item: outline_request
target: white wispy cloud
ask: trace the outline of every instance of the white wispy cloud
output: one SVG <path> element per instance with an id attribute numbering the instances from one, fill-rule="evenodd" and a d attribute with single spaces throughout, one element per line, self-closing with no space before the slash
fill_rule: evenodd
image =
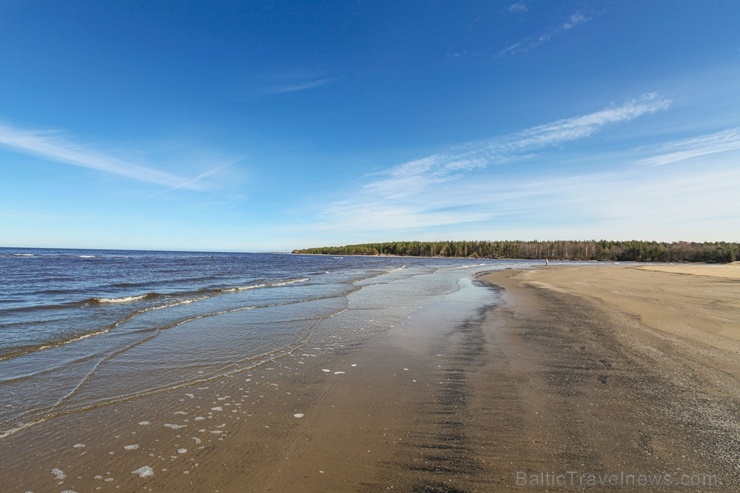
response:
<path id="1" fill-rule="evenodd" d="M 328 221 L 322 225 L 311 224 L 310 229 L 315 230 L 340 231 L 361 231 L 366 232 L 412 230 L 438 227 L 448 225 L 455 225 L 487 220 L 491 217 L 487 211 L 456 211 L 432 210 L 422 204 L 412 203 L 399 205 L 378 202 L 366 204 L 361 206 L 353 202 L 337 202 L 323 212 Z"/>
<path id="2" fill-rule="evenodd" d="M 365 185 L 364 190 L 390 198 L 398 198 L 412 195 L 420 192 L 430 185 L 447 182 L 457 179 L 471 171 L 493 165 L 524 159 L 545 148 L 562 145 L 569 142 L 589 137 L 608 125 L 627 122 L 652 113 L 667 109 L 670 105 L 670 100 L 655 93 L 650 93 L 628 101 L 618 106 L 609 107 L 588 114 L 560 120 L 522 130 L 505 136 L 459 146 L 448 151 L 408 162 L 391 168 L 383 173 L 383 177 Z"/>
<path id="3" fill-rule="evenodd" d="M 740 149 L 740 127 L 735 127 L 718 132 L 668 143 L 654 149 L 655 152 L 659 152 L 658 155 L 638 161 L 638 164 L 649 166 L 661 166 L 699 157 L 731 151 Z"/>
<path id="4" fill-rule="evenodd" d="M 666 174 L 660 168 L 611 166 L 618 171 L 604 172 L 602 167 L 582 175 L 562 170 L 538 171 L 536 178 L 527 173 L 499 173 L 496 165 L 519 163 L 528 158 L 594 135 L 609 125 L 623 124 L 669 108 L 671 100 L 651 93 L 590 113 L 558 120 L 480 142 L 470 143 L 401 164 L 367 177 L 370 181 L 361 188 L 351 192 L 351 198 L 318 206 L 318 220 L 305 225 L 308 230 L 330 234 L 334 241 L 358 242 L 408 238 L 425 239 L 498 237 L 532 239 L 531 235 L 553 238 L 572 237 L 625 237 L 668 238 L 693 228 L 700 232 L 701 217 L 732 195 L 736 185 L 740 186 L 740 172 L 727 174 L 728 163 L 714 163 L 712 172 L 688 176 L 677 171 Z M 668 211 L 677 211 L 685 221 L 666 216 Z M 697 201 L 706 201 L 707 206 L 696 207 Z M 725 175 L 724 181 L 718 184 L 717 177 Z M 644 218 L 646 209 L 652 211 L 648 218 Z M 568 230 L 563 229 L 564 222 L 568 222 Z"/>
<path id="5" fill-rule="evenodd" d="M 487 164 L 485 160 L 479 158 L 450 154 L 440 154 L 405 163 L 392 168 L 385 173 L 386 177 L 368 184 L 364 187 L 367 191 L 379 193 L 386 196 L 406 196 L 420 191 L 428 185 L 446 182 L 457 178 L 461 172 L 483 167 Z"/>
<path id="6" fill-rule="evenodd" d="M 342 77 L 332 73 L 331 69 L 324 67 L 294 67 L 294 68 L 263 75 L 256 80 L 259 86 L 257 93 L 262 95 L 269 94 L 275 95 L 305 91 L 315 89 L 332 84 L 342 79 Z"/>
<path id="7" fill-rule="evenodd" d="M 185 181 L 180 184 L 167 189 L 156 192 L 146 198 L 149 199 L 159 195 L 177 190 L 183 188 L 194 188 L 198 186 L 199 182 L 217 173 L 219 171 L 235 164 L 240 161 L 238 160 L 211 169 L 204 172 L 189 180 Z"/>
<path id="8" fill-rule="evenodd" d="M 297 92 L 318 88 L 332 83 L 338 80 L 337 76 L 330 78 L 322 78 L 277 85 L 270 88 L 268 92 L 272 94 L 277 94 Z"/>
<path id="9" fill-rule="evenodd" d="M 538 36 L 525 38 L 499 51 L 499 57 L 514 55 L 521 53 L 525 53 L 542 45 L 551 41 L 554 37 L 571 30 L 576 27 L 591 21 L 595 17 L 590 17 L 580 12 L 576 12 L 568 17 L 566 21 Z"/>
<path id="10" fill-rule="evenodd" d="M 737 241 L 740 224 L 740 202 L 734 199 L 740 184 L 740 170 L 729 158 L 723 161 L 714 160 L 701 169 L 687 172 L 678 168 L 633 167 L 616 171 L 599 171 L 587 174 L 552 173 L 534 180 L 529 176 L 503 178 L 492 174 L 466 178 L 452 186 L 444 184 L 431 185 L 426 193 L 393 201 L 363 196 L 332 204 L 323 211 L 323 223 L 311 225 L 311 229 L 330 232 L 333 238 L 350 237 L 362 241 L 411 238 L 437 240 L 450 238 L 497 239 L 628 238 L 658 240 L 704 240 L 711 239 Z M 716 231 L 725 231 L 732 237 L 716 238 Z"/>
<path id="11" fill-rule="evenodd" d="M 122 176 L 136 180 L 172 187 L 178 187 L 192 189 L 201 189 L 197 180 L 190 180 L 165 172 L 143 166 L 111 156 L 63 137 L 60 132 L 21 129 L 0 124 L 0 145 L 11 150 L 40 157 L 48 161 L 87 168 Z"/>
<path id="12" fill-rule="evenodd" d="M 510 5 L 509 4 L 508 11 L 511 13 L 523 13 L 528 11 L 529 9 L 526 4 L 523 3 L 525 2 L 517 2 Z"/>
<path id="13" fill-rule="evenodd" d="M 571 118 L 558 120 L 554 122 L 537 126 L 515 133 L 501 141 L 494 141 L 493 147 L 499 147 L 503 150 L 519 151 L 529 149 L 535 149 L 546 146 L 554 145 L 590 136 L 606 125 L 626 122 L 648 114 L 667 109 L 671 103 L 669 99 L 660 97 L 657 93 L 648 93 L 637 98 L 629 100 L 620 106 L 610 107 L 588 114 Z"/>

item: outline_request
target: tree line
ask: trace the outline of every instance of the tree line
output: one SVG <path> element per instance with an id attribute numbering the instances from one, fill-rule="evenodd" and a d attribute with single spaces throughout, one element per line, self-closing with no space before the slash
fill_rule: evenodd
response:
<path id="1" fill-rule="evenodd" d="M 430 242 L 410 241 L 358 244 L 333 247 L 324 247 L 295 250 L 292 253 L 340 255 L 381 255 L 486 258 L 500 259 L 505 258 L 567 260 L 627 261 L 646 262 L 690 262 L 729 263 L 740 259 L 740 244 L 729 242 L 679 242 L 615 241 L 600 240 L 602 241 L 436 241 Z"/>

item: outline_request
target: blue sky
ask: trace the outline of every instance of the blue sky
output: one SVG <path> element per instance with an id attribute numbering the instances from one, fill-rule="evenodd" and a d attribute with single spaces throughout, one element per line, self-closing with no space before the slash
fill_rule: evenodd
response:
<path id="1" fill-rule="evenodd" d="M 377 241 L 467 239 L 636 239 L 740 242 L 740 3 L 692 1 L 372 1 L 73 1 L 0 0 L 0 246 L 260 251 Z"/>

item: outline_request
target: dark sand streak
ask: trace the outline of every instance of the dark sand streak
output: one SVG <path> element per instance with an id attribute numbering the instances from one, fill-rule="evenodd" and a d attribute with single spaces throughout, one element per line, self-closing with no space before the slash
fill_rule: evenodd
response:
<path id="1" fill-rule="evenodd" d="M 463 323 L 447 336 L 447 345 L 455 348 L 435 372 L 444 385 L 421 403 L 405 446 L 395 464 L 399 471 L 394 490 L 430 493 L 563 490 L 568 491 L 604 490 L 643 491 L 651 489 L 638 483 L 640 475 L 660 476 L 663 486 L 653 486 L 652 491 L 739 491 L 740 475 L 739 394 L 720 394 L 711 381 L 716 375 L 709 370 L 697 372 L 687 362 L 694 347 L 682 345 L 679 339 L 642 324 L 638 318 L 613 309 L 600 301 L 518 281 L 516 272 L 490 274 L 487 281 L 505 289 L 504 302 Z M 546 484 L 530 478 L 541 473 L 561 476 L 561 484 Z M 706 482 L 699 487 L 680 484 L 683 475 Z M 615 485 L 592 483 L 600 477 L 618 481 Z"/>

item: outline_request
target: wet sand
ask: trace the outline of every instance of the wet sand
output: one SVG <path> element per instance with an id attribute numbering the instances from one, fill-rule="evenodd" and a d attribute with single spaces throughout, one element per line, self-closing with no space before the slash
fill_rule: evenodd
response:
<path id="1" fill-rule="evenodd" d="M 449 306 L 427 310 L 365 342 L 330 354 L 297 353 L 249 372 L 48 421 L 0 441 L 0 484 L 9 492 L 115 491 L 280 492 L 378 491 L 439 492 L 540 491 L 740 491 L 740 266 L 722 266 L 708 274 L 691 266 L 640 267 L 591 265 L 554 267 L 524 271 L 506 270 L 482 276 L 492 302 L 461 324 L 445 323 Z M 641 484 L 660 476 L 661 486 Z"/>
<path id="2" fill-rule="evenodd" d="M 502 367 L 514 383 L 511 416 L 519 410 L 516 427 L 521 431 L 509 441 L 517 455 L 509 467 L 499 462 L 509 480 L 501 483 L 510 488 L 512 475 L 525 468 L 532 484 L 541 490 L 542 479 L 532 476 L 544 470 L 558 474 L 575 470 L 579 476 L 564 476 L 565 490 L 603 490 L 609 485 L 590 484 L 593 475 L 614 475 L 615 486 L 624 491 L 650 491 L 649 485 L 639 483 L 640 475 L 662 475 L 662 486 L 651 489 L 670 491 L 740 491 L 740 288 L 740 265 L 720 266 L 693 265 L 628 267 L 618 266 L 560 267 L 517 272 L 507 271 L 486 277 L 488 281 L 506 288 L 506 304 L 498 308 L 492 327 L 492 344 L 503 351 Z M 625 480 L 623 473 L 636 476 L 632 482 Z"/>

